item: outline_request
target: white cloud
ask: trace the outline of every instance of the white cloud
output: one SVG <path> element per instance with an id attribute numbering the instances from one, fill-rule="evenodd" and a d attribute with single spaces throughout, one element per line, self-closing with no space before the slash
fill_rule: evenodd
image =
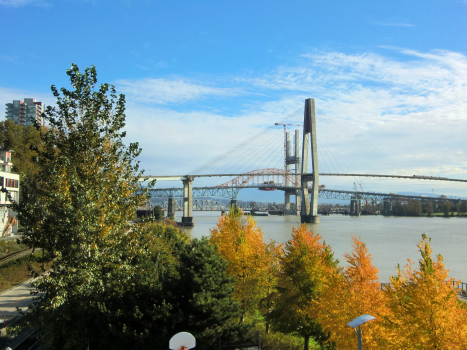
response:
<path id="1" fill-rule="evenodd" d="M 436 114 L 442 112 L 444 120 L 463 122 L 466 118 L 467 94 L 467 59 L 463 54 L 441 51 L 422 53 L 411 50 L 398 50 L 412 60 L 399 61 L 371 53 L 352 55 L 336 52 L 314 53 L 303 55 L 306 60 L 301 67 L 282 67 L 269 75 L 244 79 L 259 88 L 302 93 L 306 92 L 320 100 L 319 109 L 332 114 L 365 121 L 386 120 L 393 118 L 402 119 L 417 119 L 432 122 L 436 119 Z"/>
<path id="2" fill-rule="evenodd" d="M 188 82 L 182 79 L 171 80 L 146 78 L 141 80 L 117 80 L 116 84 L 121 91 L 134 101 L 144 103 L 163 104 L 173 102 L 183 102 L 211 96 L 231 96 L 239 94 L 241 91 L 228 88 L 221 88 L 205 86 Z"/>

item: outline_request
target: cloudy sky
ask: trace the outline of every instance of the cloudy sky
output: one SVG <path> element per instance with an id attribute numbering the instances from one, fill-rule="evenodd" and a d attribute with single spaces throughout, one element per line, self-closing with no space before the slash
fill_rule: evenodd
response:
<path id="1" fill-rule="evenodd" d="M 465 140 L 467 116 L 467 0 L 320 1 L 242 0 L 233 1 L 83 0 L 0 0 L 0 104 L 31 96 L 50 105 L 55 103 L 49 85 L 69 87 L 65 71 L 74 62 L 82 69 L 91 65 L 96 66 L 100 83 L 112 83 L 126 96 L 128 142 L 138 141 L 143 149 L 140 165 L 151 174 L 184 174 L 218 168 L 215 158 L 224 155 L 233 170 L 244 171 L 281 166 L 283 159 L 283 129 L 273 123 L 301 124 L 304 100 L 310 97 L 316 100 L 320 171 L 442 176 L 467 179 L 467 149 Z M 350 189 L 357 180 L 369 191 L 430 193 L 467 196 L 467 184 L 420 181 L 373 180 L 368 178 L 324 178 L 320 181 L 330 188 Z M 252 146 L 238 146 L 239 153 L 229 152 L 242 142 Z M 217 185 L 225 180 L 217 178 L 209 181 Z M 289 131 L 300 127 L 291 125 Z"/>

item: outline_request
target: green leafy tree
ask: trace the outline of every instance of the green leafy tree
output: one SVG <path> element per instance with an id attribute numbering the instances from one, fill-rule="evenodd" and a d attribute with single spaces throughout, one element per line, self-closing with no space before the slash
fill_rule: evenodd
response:
<path id="1" fill-rule="evenodd" d="M 131 260 L 135 272 L 127 286 L 119 292 L 109 292 L 94 310 L 89 320 L 93 325 L 93 332 L 97 335 L 92 337 L 90 349 L 126 349 L 131 348 L 148 349 L 166 348 L 172 335 L 182 331 L 188 331 L 196 337 L 198 349 L 211 349 L 216 347 L 219 337 L 226 339 L 248 331 L 248 326 L 238 321 L 242 309 L 233 297 L 235 285 L 233 279 L 228 276 L 227 271 L 228 264 L 206 239 L 189 241 L 188 236 L 181 231 L 169 225 L 158 223 L 145 228 L 137 228 L 138 233 L 130 233 L 138 237 L 138 252 Z"/>
<path id="2" fill-rule="evenodd" d="M 427 216 L 431 216 L 432 215 L 434 211 L 433 204 L 431 200 L 428 200 L 426 203 L 426 210 Z"/>
<path id="3" fill-rule="evenodd" d="M 467 211 L 467 200 L 463 200 L 461 201 L 460 202 L 460 209 L 459 209 L 461 213 L 465 215 L 465 214 Z"/>
<path id="4" fill-rule="evenodd" d="M 137 144 L 123 145 L 125 133 L 121 131 L 125 124 L 125 100 L 123 95 L 117 95 L 114 87 L 108 84 L 97 86 L 97 74 L 94 67 L 88 68 L 82 73 L 74 63 L 67 71 L 73 90 L 50 88 L 57 99 L 56 107 L 49 106 L 43 116 L 48 122 L 49 130 L 41 135 L 42 150 L 37 150 L 39 171 L 36 179 L 26 178 L 22 183 L 22 194 L 19 204 L 14 207 L 26 231 L 23 241 L 31 247 L 42 247 L 45 252 L 43 260 L 52 263 L 51 273 L 34 283 L 40 296 L 27 315 L 27 323 L 34 326 L 43 337 L 43 348 L 84 349 L 95 340 L 94 324 L 87 315 L 93 315 L 106 297 L 123 292 L 133 278 L 137 270 L 133 266 L 134 253 L 142 251 L 137 234 L 128 234 L 128 223 L 136 209 L 148 199 L 138 180 L 142 175 L 136 160 L 141 151 Z M 73 320 L 70 315 L 77 316 Z"/>
<path id="5" fill-rule="evenodd" d="M 197 349 L 205 350 L 217 348 L 219 336 L 225 341 L 232 337 L 241 335 L 249 330 L 249 324 L 240 321 L 240 317 L 243 312 L 240 303 L 234 299 L 235 283 L 234 279 L 228 275 L 228 263 L 218 252 L 216 247 L 210 244 L 204 236 L 201 240 L 194 239 L 180 254 L 180 263 L 179 276 L 166 281 L 164 298 L 172 307 L 173 314 L 164 322 L 169 330 L 163 342 L 168 343 L 171 336 L 182 331 L 188 331 L 194 335 L 197 340 Z"/>
<path id="6" fill-rule="evenodd" d="M 162 209 L 161 206 L 158 205 L 154 207 L 153 211 L 154 219 L 156 220 L 160 220 L 164 218 L 164 214 Z"/>
<path id="7" fill-rule="evenodd" d="M 444 216 L 448 217 L 450 215 L 451 205 L 452 207 L 452 202 L 451 202 L 446 199 L 444 199 L 441 204 L 441 209 L 444 214 Z"/>

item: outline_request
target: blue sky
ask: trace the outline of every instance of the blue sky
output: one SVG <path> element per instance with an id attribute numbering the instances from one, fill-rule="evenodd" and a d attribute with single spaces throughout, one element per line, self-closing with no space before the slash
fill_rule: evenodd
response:
<path id="1" fill-rule="evenodd" d="M 274 123 L 290 117 L 300 121 L 304 98 L 316 98 L 317 110 L 329 124 L 321 129 L 320 171 L 352 171 L 434 175 L 465 179 L 467 171 L 466 129 L 467 109 L 467 0 L 397 1 L 231 1 L 33 0 L 0 0 L 0 101 L 2 105 L 14 99 L 34 97 L 48 104 L 54 104 L 49 85 L 69 87 L 65 71 L 74 61 L 81 68 L 96 65 L 99 81 L 112 83 L 127 97 L 127 128 L 129 141 L 138 141 L 142 147 L 141 166 L 153 174 L 185 174 Z M 390 188 L 389 192 L 415 190 L 430 192 L 435 187 L 438 193 L 467 196 L 465 185 L 420 182 L 376 181 L 365 179 L 365 188 L 377 191 Z M 350 189 L 354 179 L 328 179 L 328 187 Z M 277 133 L 278 154 L 270 166 L 280 163 L 282 135 L 279 127 Z"/>

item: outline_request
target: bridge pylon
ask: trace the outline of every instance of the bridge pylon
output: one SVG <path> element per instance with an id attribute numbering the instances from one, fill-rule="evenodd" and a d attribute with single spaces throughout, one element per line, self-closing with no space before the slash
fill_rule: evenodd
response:
<path id="1" fill-rule="evenodd" d="M 317 140 L 316 126 L 315 105 L 314 99 L 310 98 L 305 101 L 304 115 L 302 153 L 301 190 L 302 195 L 301 218 L 301 223 L 320 223 L 320 218 L 317 213 L 318 205 L 319 175 L 318 163 Z M 312 162 L 312 173 L 308 173 L 308 148 L 311 147 L 310 149 Z M 308 201 L 308 182 L 313 181 L 313 185 L 311 192 L 310 201 Z"/>
<path id="2" fill-rule="evenodd" d="M 287 175 L 285 178 L 285 187 L 292 187 L 292 183 L 299 183 L 300 163 L 300 159 L 299 140 L 300 134 L 299 130 L 295 130 L 294 137 L 294 142 L 292 142 L 292 132 L 287 132 L 286 137 L 286 173 L 289 174 L 291 173 L 291 165 L 294 165 L 295 176 L 291 175 Z M 300 191 L 297 189 L 292 189 L 284 191 L 285 199 L 285 206 L 284 215 L 300 215 Z M 295 196 L 295 206 L 296 207 L 292 208 L 290 200 L 290 196 Z M 292 149 L 292 144 L 295 146 Z"/>

